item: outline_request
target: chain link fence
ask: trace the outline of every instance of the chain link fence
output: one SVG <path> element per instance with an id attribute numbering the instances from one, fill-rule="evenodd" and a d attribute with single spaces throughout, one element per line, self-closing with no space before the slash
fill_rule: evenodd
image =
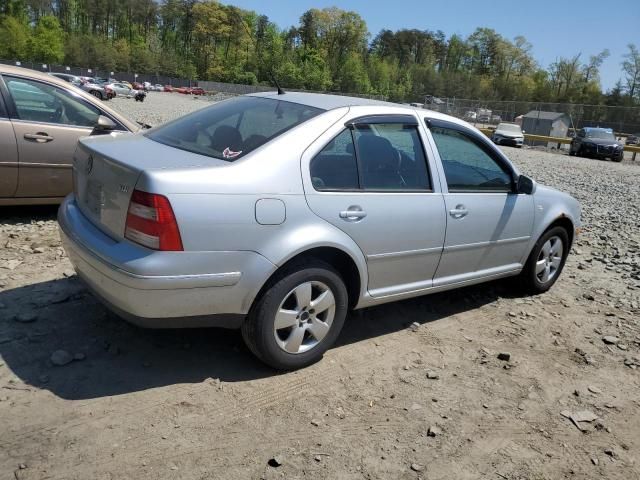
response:
<path id="1" fill-rule="evenodd" d="M 568 121 L 568 134 L 571 135 L 576 128 L 591 127 L 611 128 L 619 136 L 623 137 L 640 132 L 640 107 L 627 107 L 579 104 L 512 101 L 496 101 L 472 99 L 446 98 L 437 98 L 428 96 L 425 100 L 425 108 L 439 111 L 465 120 L 479 127 L 489 127 L 502 121 L 522 124 L 522 120 L 524 116 L 539 118 L 551 113 L 565 114 Z"/>
<path id="2" fill-rule="evenodd" d="M 198 82 L 189 79 L 179 78 L 157 74 L 140 74 L 133 72 L 112 71 L 94 68 L 76 67 L 61 65 L 46 64 L 39 62 L 35 62 L 11 60 L 0 59 L 0 64 L 18 66 L 46 73 L 62 73 L 79 76 L 106 78 L 115 78 L 122 81 L 134 82 L 149 82 L 153 84 L 170 85 L 175 87 L 190 86 L 198 86 Z"/>

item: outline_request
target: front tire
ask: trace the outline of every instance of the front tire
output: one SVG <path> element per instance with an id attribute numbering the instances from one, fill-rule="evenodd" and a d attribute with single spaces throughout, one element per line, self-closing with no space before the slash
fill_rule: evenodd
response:
<path id="1" fill-rule="evenodd" d="M 304 262 L 297 263 L 284 271 L 267 287 L 253 305 L 241 329 L 243 338 L 249 349 L 263 362 L 274 368 L 282 370 L 292 370 L 305 367 L 321 359 L 326 350 L 331 347 L 339 335 L 346 317 L 348 306 L 348 292 L 340 275 L 329 265 L 317 259 Z"/>
<path id="2" fill-rule="evenodd" d="M 568 234 L 564 228 L 560 227 L 553 227 L 545 232 L 536 243 L 520 276 L 524 287 L 527 291 L 533 294 L 540 294 L 549 290 L 558 279 L 564 267 L 570 246 Z"/>

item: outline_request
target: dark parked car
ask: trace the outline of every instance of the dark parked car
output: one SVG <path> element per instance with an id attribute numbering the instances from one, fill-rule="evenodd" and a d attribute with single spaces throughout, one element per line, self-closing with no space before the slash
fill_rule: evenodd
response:
<path id="1" fill-rule="evenodd" d="M 640 145 L 640 133 L 635 133 L 637 134 L 630 135 L 628 136 L 626 141 L 626 145 Z"/>
<path id="2" fill-rule="evenodd" d="M 602 159 L 609 158 L 616 162 L 622 161 L 624 153 L 622 145 L 618 142 L 613 133 L 613 129 L 586 127 L 579 130 L 577 134 L 571 141 L 569 153 L 571 155 L 583 156 Z"/>
<path id="3" fill-rule="evenodd" d="M 194 95 L 205 95 L 206 93 L 204 89 L 200 87 L 195 87 L 191 88 L 191 94 Z"/>

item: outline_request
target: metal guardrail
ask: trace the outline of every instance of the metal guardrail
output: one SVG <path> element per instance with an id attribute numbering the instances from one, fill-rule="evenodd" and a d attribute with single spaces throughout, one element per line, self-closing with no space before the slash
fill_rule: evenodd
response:
<path id="1" fill-rule="evenodd" d="M 536 135 L 526 134 L 524 134 L 525 141 L 535 141 L 559 144 L 570 144 L 573 139 L 566 137 L 556 137 Z M 640 153 L 640 146 L 634 146 L 624 145 L 624 151 L 633 152 L 632 161 L 636 161 L 636 154 Z M 488 137 L 491 137 L 494 131 L 494 130 L 487 128 L 478 129 Z"/>

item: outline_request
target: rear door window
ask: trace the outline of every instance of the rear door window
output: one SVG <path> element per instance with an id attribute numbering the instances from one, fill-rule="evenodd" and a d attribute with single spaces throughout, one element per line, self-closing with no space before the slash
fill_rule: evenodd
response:
<path id="1" fill-rule="evenodd" d="M 359 186 L 358 171 L 351 130 L 346 129 L 335 138 L 311 161 L 310 168 L 312 183 L 316 190 L 357 190 Z"/>
<path id="2" fill-rule="evenodd" d="M 399 123 L 360 123 L 343 131 L 336 137 L 311 161 L 310 168 L 312 183 L 315 189 L 320 191 L 349 190 L 384 192 L 403 191 L 431 191 L 431 185 L 425 154 L 416 125 Z"/>
<path id="3" fill-rule="evenodd" d="M 396 123 L 359 125 L 354 128 L 354 133 L 361 172 L 362 187 L 366 190 L 393 190 L 406 191 L 431 189 L 430 180 L 427 172 L 426 159 L 416 126 Z"/>
<path id="4" fill-rule="evenodd" d="M 146 134 L 152 140 L 180 149 L 228 161 L 234 161 L 246 155 L 292 128 L 324 112 L 324 110 L 300 104 L 285 101 L 259 97 L 240 97 L 203 109 L 164 125 Z"/>

